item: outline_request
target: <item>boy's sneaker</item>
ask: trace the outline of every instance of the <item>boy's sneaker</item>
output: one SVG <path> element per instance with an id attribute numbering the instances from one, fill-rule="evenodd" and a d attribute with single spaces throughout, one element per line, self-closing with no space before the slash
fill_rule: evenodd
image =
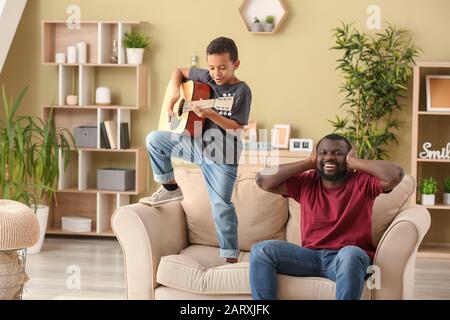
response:
<path id="1" fill-rule="evenodd" d="M 149 206 L 153 207 L 157 207 L 164 204 L 175 201 L 182 201 L 184 198 L 183 194 L 180 187 L 174 191 L 170 191 L 166 190 L 162 185 L 152 196 L 146 197 L 139 200 L 139 203 Z"/>

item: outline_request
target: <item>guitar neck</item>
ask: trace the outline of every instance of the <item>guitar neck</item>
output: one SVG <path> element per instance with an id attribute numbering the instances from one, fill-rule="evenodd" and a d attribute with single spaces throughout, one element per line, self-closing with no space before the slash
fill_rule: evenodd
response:
<path id="1" fill-rule="evenodd" d="M 183 109 L 183 112 L 189 112 L 195 110 L 193 109 L 197 107 L 200 109 L 205 109 L 212 108 L 214 105 L 215 100 L 214 99 L 211 99 L 207 100 L 200 100 L 188 102 L 185 105 Z"/>

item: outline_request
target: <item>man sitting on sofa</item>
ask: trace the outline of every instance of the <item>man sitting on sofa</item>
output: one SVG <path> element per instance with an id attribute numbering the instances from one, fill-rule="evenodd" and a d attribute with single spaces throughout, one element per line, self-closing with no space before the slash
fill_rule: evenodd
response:
<path id="1" fill-rule="evenodd" d="M 309 159 L 290 164 L 281 165 L 276 173 L 272 174 L 273 168 L 264 169 L 257 177 L 257 184 L 264 190 L 292 198 L 301 204 L 301 224 L 302 246 L 282 241 L 269 240 L 261 242 L 252 247 L 250 259 L 250 281 L 253 299 L 273 300 L 277 298 L 277 273 L 301 277 L 324 277 L 336 282 L 336 299 L 361 299 L 368 268 L 373 260 L 375 249 L 372 243 L 371 217 L 374 200 L 381 193 L 389 193 L 403 178 L 404 170 L 393 162 L 358 159 L 349 141 L 340 135 L 331 134 L 321 140 Z"/>

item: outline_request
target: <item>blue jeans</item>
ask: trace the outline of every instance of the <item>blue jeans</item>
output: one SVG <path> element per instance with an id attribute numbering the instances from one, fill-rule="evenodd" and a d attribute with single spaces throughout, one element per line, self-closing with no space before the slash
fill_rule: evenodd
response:
<path id="1" fill-rule="evenodd" d="M 327 278 L 336 282 L 336 300 L 360 300 L 364 288 L 367 270 L 371 263 L 370 259 L 366 252 L 355 246 L 348 246 L 338 250 L 314 250 L 306 248 L 284 241 L 269 240 L 258 243 L 251 248 L 250 263 L 250 281 L 253 299 L 258 300 L 275 300 L 277 297 L 277 273 L 293 276 L 302 277 L 320 277 Z"/>
<path id="2" fill-rule="evenodd" d="M 202 145 L 202 138 L 194 139 L 189 136 L 181 135 L 166 131 L 154 131 L 149 134 L 146 139 L 146 144 L 151 162 L 155 181 L 164 184 L 176 179 L 171 161 L 171 157 L 182 159 L 199 165 L 205 178 L 215 224 L 218 239 L 220 247 L 219 256 L 226 258 L 235 258 L 239 257 L 237 230 L 238 225 L 236 211 L 231 199 L 237 174 L 237 166 L 222 164 L 217 164 L 203 156 Z"/>

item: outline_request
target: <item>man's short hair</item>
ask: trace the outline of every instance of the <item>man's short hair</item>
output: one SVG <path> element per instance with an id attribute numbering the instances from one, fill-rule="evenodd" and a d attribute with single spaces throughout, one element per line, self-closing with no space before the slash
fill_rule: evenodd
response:
<path id="1" fill-rule="evenodd" d="M 349 152 L 352 148 L 352 146 L 348 139 L 343 136 L 342 136 L 338 134 L 332 133 L 334 134 L 330 134 L 322 138 L 317 144 L 316 148 L 318 148 L 319 144 L 324 140 L 326 139 L 328 140 L 332 140 L 336 141 L 340 140 L 345 142 L 348 148 L 348 150 Z"/>
<path id="2" fill-rule="evenodd" d="M 218 55 L 229 52 L 230 59 L 233 63 L 237 61 L 238 59 L 238 51 L 237 47 L 235 43 L 232 39 L 224 37 L 221 37 L 214 39 L 208 46 L 206 51 L 207 55 L 220 54 Z"/>

